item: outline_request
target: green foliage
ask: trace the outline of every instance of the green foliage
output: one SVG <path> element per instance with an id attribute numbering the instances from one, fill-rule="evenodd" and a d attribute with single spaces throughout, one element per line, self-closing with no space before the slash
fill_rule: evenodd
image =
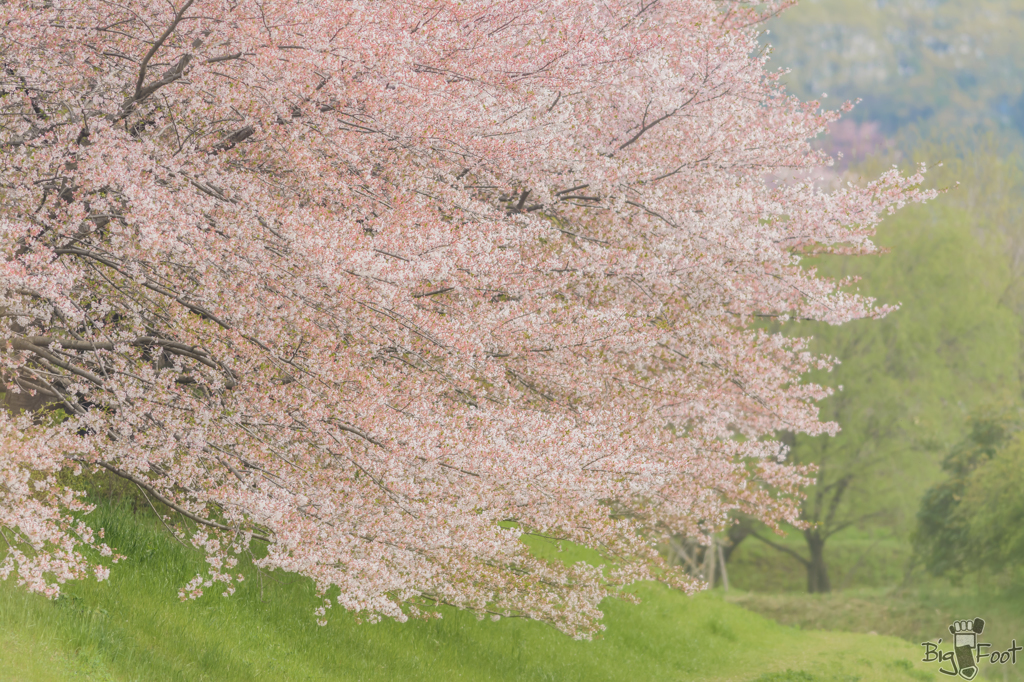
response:
<path id="1" fill-rule="evenodd" d="M 933 574 L 960 578 L 966 573 L 980 571 L 998 571 L 1009 566 L 1019 566 L 1024 559 L 1024 476 L 1024 409 L 1011 407 L 983 411 L 971 418 L 969 435 L 950 451 L 942 465 L 948 477 L 928 490 L 922 499 L 914 541 L 915 550 L 922 563 Z"/>
<path id="2" fill-rule="evenodd" d="M 818 465 L 817 478 L 802 506 L 802 519 L 814 525 L 802 534 L 808 548 L 807 585 L 818 590 L 841 586 L 817 558 L 831 535 L 859 527 L 883 528 L 903 539 L 910 534 L 921 494 L 942 477 L 941 456 L 963 436 L 966 415 L 980 404 L 1017 399 L 1021 391 L 1021 370 L 1024 366 L 1024 235 L 1021 231 L 1024 176 L 1017 162 L 999 157 L 997 140 L 981 138 L 969 145 L 922 145 L 917 156 L 946 162 L 928 175 L 932 185 L 950 189 L 929 205 L 907 208 L 881 225 L 876 241 L 889 252 L 875 257 L 824 257 L 808 260 L 806 264 L 833 278 L 861 277 L 853 288 L 884 303 L 899 303 L 900 309 L 881 320 L 863 320 L 835 327 L 819 323 L 790 324 L 787 332 L 814 338 L 812 350 L 839 358 L 841 364 L 830 373 L 812 373 L 812 379 L 837 391 L 820 405 L 822 418 L 837 422 L 842 430 L 836 438 L 785 434 L 794 461 Z M 782 558 L 781 562 L 800 572 L 794 560 Z M 794 574 L 786 584 L 803 580 Z"/>
<path id="3" fill-rule="evenodd" d="M 962 573 L 972 561 L 967 549 L 971 543 L 969 522 L 960 511 L 960 506 L 971 475 L 982 465 L 992 460 L 998 450 L 1010 436 L 1012 426 L 1008 413 L 994 415 L 988 414 L 977 415 L 970 420 L 970 431 L 965 439 L 952 448 L 941 466 L 949 477 L 928 490 L 923 497 L 917 518 L 918 526 L 913 537 L 915 550 L 929 571 L 935 575 Z"/>
<path id="4" fill-rule="evenodd" d="M 820 373 L 812 378 L 840 389 L 822 404 L 822 417 L 838 422 L 843 430 L 837 437 L 796 437 L 793 453 L 795 460 L 819 464 L 818 486 L 811 490 L 804 510 L 807 520 L 826 525 L 825 532 L 834 532 L 869 517 L 900 531 L 912 515 L 917 498 L 938 475 L 937 454 L 959 438 L 966 411 L 980 402 L 1019 394 L 1019 320 L 1000 300 L 1012 277 L 1007 262 L 994 245 L 980 244 L 968 213 L 942 199 L 930 206 L 907 210 L 884 224 L 877 240 L 891 252 L 878 257 L 822 259 L 817 265 L 835 277 L 861 275 L 858 290 L 902 307 L 882 320 L 864 320 L 837 327 L 801 324 L 793 332 L 814 336 L 814 350 L 838 357 L 843 363 L 829 375 Z"/>
<path id="5" fill-rule="evenodd" d="M 124 503 L 101 503 L 89 518 L 92 525 L 105 527 L 107 540 L 129 558 L 113 568 L 110 582 L 67 583 L 65 596 L 54 603 L 25 593 L 10 583 L 0 583 L 0 681 L 109 680 L 197 681 L 274 680 L 440 680 L 579 681 L 624 680 L 749 680 L 789 668 L 829 681 L 857 676 L 864 682 L 912 681 L 924 666 L 909 670 L 888 668 L 887 661 L 916 658 L 916 647 L 892 638 L 793 630 L 726 603 L 715 593 L 690 597 L 658 585 L 644 584 L 636 587 L 640 606 L 612 600 L 604 605 L 606 632 L 593 642 L 575 641 L 547 626 L 518 619 L 479 622 L 470 614 L 444 608 L 442 620 L 359 624 L 356 615 L 332 608 L 326 627 L 317 627 L 313 610 L 319 605 L 312 584 L 294 575 L 261 574 L 247 561 L 239 566 L 248 578 L 230 599 L 214 594 L 182 603 L 173 598 L 179 587 L 204 566 L 200 555 L 172 540 L 160 524 Z"/>
<path id="6" fill-rule="evenodd" d="M 974 561 L 977 566 L 996 571 L 1009 567 L 1020 569 L 1024 564 L 1024 459 L 1024 434 L 1017 433 L 1001 447 L 992 460 L 984 464 L 971 476 L 961 504 L 962 515 L 969 523 L 970 547 L 975 553 Z"/>

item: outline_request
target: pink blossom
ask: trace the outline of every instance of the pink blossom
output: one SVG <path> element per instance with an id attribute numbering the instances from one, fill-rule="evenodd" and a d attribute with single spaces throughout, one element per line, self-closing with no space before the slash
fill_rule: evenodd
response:
<path id="1" fill-rule="evenodd" d="M 656 544 L 671 532 L 706 538 L 737 508 L 772 524 L 793 520 L 807 470 L 787 464 L 775 430 L 834 434 L 837 425 L 819 422 L 816 402 L 830 392 L 801 378 L 835 361 L 807 353 L 805 341 L 751 328 L 754 319 L 814 319 L 836 324 L 889 311 L 800 265 L 809 252 L 873 253 L 872 234 L 883 214 L 929 195 L 893 169 L 868 186 L 823 191 L 811 174 L 830 160 L 807 143 L 839 116 L 788 96 L 756 47 L 757 14 L 738 1 L 439 0 L 429 6 L 355 0 L 176 0 L 172 3 L 57 0 L 0 3 L 0 89 L 19 96 L 0 99 L 0 369 L 6 390 L 53 401 L 70 416 L 62 422 L 0 415 L 0 525 L 10 543 L 0 573 L 51 596 L 110 552 L 70 515 L 87 509 L 53 474 L 83 466 L 126 478 L 204 529 L 190 540 L 209 557 L 209 570 L 181 588 L 181 599 L 196 599 L 217 581 L 232 592 L 234 556 L 255 540 L 270 543 L 260 567 L 297 572 L 364 619 L 426 617 L 442 602 L 488 615 L 526 615 L 582 637 L 600 629 L 599 601 L 638 579 L 659 579 L 692 592 L 700 586 L 662 562 Z M 533 557 L 519 539 L 528 532 L 597 548 L 608 568 L 551 564 Z M 786 170 L 786 184 L 764 180 Z"/>

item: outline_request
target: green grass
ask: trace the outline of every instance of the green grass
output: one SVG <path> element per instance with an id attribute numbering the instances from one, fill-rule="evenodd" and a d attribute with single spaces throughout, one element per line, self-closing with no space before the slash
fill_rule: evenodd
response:
<path id="1" fill-rule="evenodd" d="M 874 589 L 860 589 L 824 594 L 768 594 L 733 591 L 726 597 L 727 601 L 756 612 L 782 624 L 807 629 L 859 632 L 895 636 L 916 644 L 942 636 L 948 624 L 955 620 L 983 617 L 987 622 L 985 634 L 996 640 L 1009 642 L 1013 637 L 1024 642 L 1024 597 L 1010 593 L 951 586 L 940 581 L 911 588 L 894 587 Z"/>
<path id="2" fill-rule="evenodd" d="M 943 580 L 922 580 L 914 587 L 865 588 L 827 594 L 800 594 L 788 593 L 768 594 L 733 591 L 726 596 L 727 601 L 760 614 L 778 623 L 804 629 L 856 632 L 895 636 L 914 644 L 943 638 L 947 643 L 950 637 L 946 628 L 952 621 L 982 617 L 987 621 L 981 641 L 991 643 L 995 649 L 1006 650 L 1014 639 L 1019 644 L 1024 643 L 1024 591 L 989 585 L 954 586 Z M 1019 656 L 1017 666 L 982 666 L 982 679 L 1024 680 L 1024 657 Z"/>
<path id="3" fill-rule="evenodd" d="M 732 588 L 725 600 L 776 622 L 803 630 L 866 633 L 898 637 L 914 645 L 941 637 L 948 643 L 948 626 L 953 620 L 985 618 L 986 627 L 983 640 L 1004 651 L 1014 639 L 1024 644 L 1024 570 L 992 576 L 972 576 L 959 585 L 926 575 L 919 566 L 908 574 L 911 556 L 907 544 L 879 529 L 845 533 L 830 540 L 825 552 L 835 590 L 828 594 L 806 594 L 805 568 L 789 556 L 752 539 L 745 540 L 734 552 L 728 567 Z M 1024 681 L 1024 656 L 1016 666 L 982 666 L 980 680 Z M 805 551 L 799 532 L 792 532 L 785 538 L 771 538 L 796 551 Z M 779 676 L 778 680 L 804 680 L 798 670 L 789 678 Z M 777 679 L 769 676 L 760 682 Z"/>
<path id="4" fill-rule="evenodd" d="M 91 521 L 106 528 L 108 541 L 130 558 L 114 568 L 109 583 L 68 583 L 63 597 L 55 602 L 24 593 L 9 582 L 0 584 L 0 680 L 218 680 L 496 680 L 736 680 L 890 681 L 932 679 L 915 646 L 894 638 L 831 632 L 810 632 L 780 625 L 725 601 L 716 592 L 691 598 L 658 585 L 644 584 L 633 588 L 644 601 L 638 606 L 611 599 L 604 606 L 608 631 L 592 642 L 575 641 L 543 624 L 515 619 L 480 622 L 471 614 L 447 610 L 441 620 L 361 624 L 350 614 L 334 609 L 325 628 L 315 625 L 316 597 L 309 582 L 292 575 L 269 574 L 261 582 L 252 571 L 233 598 L 210 594 L 195 602 L 179 603 L 176 590 L 202 567 L 201 557 L 171 540 L 163 529 L 125 508 L 100 505 Z"/>

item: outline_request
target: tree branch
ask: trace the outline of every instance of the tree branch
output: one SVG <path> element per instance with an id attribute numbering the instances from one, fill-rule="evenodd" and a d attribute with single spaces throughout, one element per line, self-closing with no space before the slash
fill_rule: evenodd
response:
<path id="1" fill-rule="evenodd" d="M 842 497 L 852 478 L 852 474 L 848 474 L 835 482 L 836 488 L 829 505 L 826 515 L 824 524 L 827 529 L 831 525 L 839 506 Z"/>
<path id="2" fill-rule="evenodd" d="M 148 491 L 160 502 L 199 524 L 227 531 L 236 532 L 240 529 L 230 527 L 215 521 L 204 519 L 186 510 L 163 496 L 150 485 L 144 481 L 132 475 L 102 461 L 95 463 L 116 475 L 132 482 Z M 269 537 L 253 533 L 250 537 L 270 543 L 274 541 Z"/>
<path id="3" fill-rule="evenodd" d="M 749 534 L 777 550 L 788 554 L 795 558 L 805 566 L 809 566 L 810 564 L 809 560 L 805 559 L 793 550 L 784 546 L 764 538 L 752 530 Z"/>
<path id="4" fill-rule="evenodd" d="M 887 510 L 879 510 L 874 512 L 860 516 L 856 518 L 848 520 L 838 525 L 822 534 L 822 540 L 826 539 L 846 528 L 883 514 Z"/>
<path id="5" fill-rule="evenodd" d="M 8 341 L 13 348 L 30 352 L 69 372 L 86 379 L 94 384 L 98 386 L 103 386 L 105 380 L 94 374 L 63 361 L 58 357 L 44 348 L 35 345 L 24 339 L 15 338 Z"/>
<path id="6" fill-rule="evenodd" d="M 194 2 L 194 0 L 187 0 L 174 17 L 171 23 L 164 32 L 155 42 L 140 64 L 140 68 L 134 95 L 129 104 L 140 101 L 166 83 L 160 82 L 167 78 L 167 74 L 156 84 L 144 87 L 144 83 L 149 63 L 155 54 L 163 45 L 176 28 L 182 19 L 184 14 Z M 182 60 L 178 60 L 182 70 L 183 70 Z M 190 59 L 190 54 L 181 59 Z M 173 80 L 180 77 L 180 73 Z M 176 71 L 172 68 L 171 72 Z"/>

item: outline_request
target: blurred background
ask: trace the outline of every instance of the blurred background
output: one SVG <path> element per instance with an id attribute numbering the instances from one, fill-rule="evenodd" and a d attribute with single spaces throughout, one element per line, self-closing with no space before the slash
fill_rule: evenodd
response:
<path id="1" fill-rule="evenodd" d="M 788 91 L 834 109 L 847 100 L 862 101 L 815 144 L 840 157 L 822 183 L 859 182 L 896 163 L 906 171 L 922 161 L 928 164 L 927 185 L 947 190 L 927 206 L 906 208 L 884 222 L 876 240 L 891 251 L 878 257 L 820 257 L 810 264 L 834 276 L 860 275 L 859 291 L 902 307 L 881 322 L 863 321 L 836 327 L 803 323 L 782 328 L 787 333 L 814 336 L 816 350 L 841 358 L 842 366 L 816 380 L 841 389 L 823 404 L 823 417 L 838 421 L 843 431 L 836 439 L 783 435 L 795 460 L 819 465 L 818 479 L 801 508 L 809 530 L 790 530 L 783 538 L 743 517 L 721 538 L 716 583 L 722 590 L 722 559 L 730 588 L 725 598 L 791 626 L 889 634 L 917 643 L 940 637 L 953 619 L 985 617 L 992 642 L 1024 641 L 1024 209 L 1024 2 L 1013 0 L 804 0 L 768 23 L 761 42 L 771 53 L 771 66 L 791 70 L 784 78 Z M 707 570 L 713 559 L 681 538 L 676 553 Z M 982 669 L 1003 679 L 1024 679 L 1023 664 Z"/>

